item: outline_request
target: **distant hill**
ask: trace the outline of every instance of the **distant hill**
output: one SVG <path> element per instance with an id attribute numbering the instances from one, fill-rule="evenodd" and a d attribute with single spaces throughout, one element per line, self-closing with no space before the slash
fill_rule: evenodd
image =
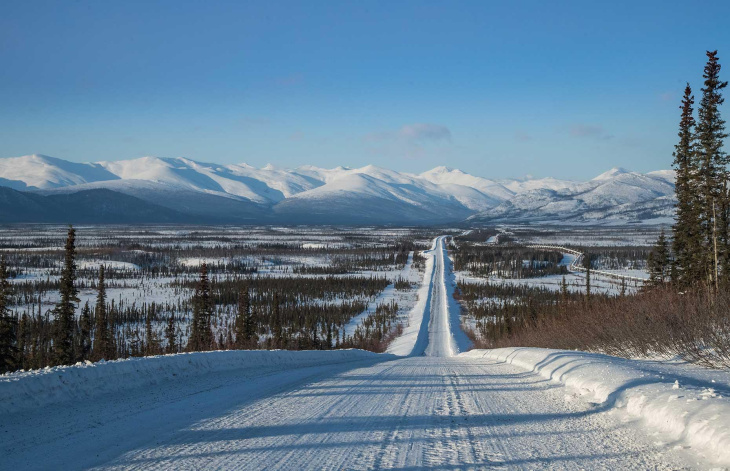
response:
<path id="1" fill-rule="evenodd" d="M 72 193 L 51 195 L 47 196 L 0 187 L 0 223 L 19 222 L 87 223 L 160 223 L 193 222 L 189 216 L 180 213 L 143 200 L 106 189 L 85 190 Z"/>
<path id="2" fill-rule="evenodd" d="M 325 169 L 311 166 L 283 169 L 268 165 L 260 169 L 245 164 L 225 165 L 198 162 L 183 158 L 145 157 L 126 161 L 78 163 L 41 155 L 0 159 L 0 222 L 91 222 L 106 223 L 149 222 L 321 224 L 406 224 L 422 225 L 459 222 L 486 223 L 506 222 L 637 223 L 662 222 L 673 216 L 674 174 L 670 169 L 641 174 L 616 167 L 587 182 L 552 179 L 488 179 L 445 167 L 438 167 L 419 175 L 374 167 Z"/>

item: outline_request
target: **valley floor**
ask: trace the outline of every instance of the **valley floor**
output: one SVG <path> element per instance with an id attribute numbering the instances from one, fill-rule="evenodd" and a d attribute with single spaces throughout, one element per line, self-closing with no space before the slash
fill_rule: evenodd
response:
<path id="1" fill-rule="evenodd" d="M 411 322 L 396 350 L 409 356 L 365 354 L 354 351 L 310 352 L 311 363 L 268 364 L 244 361 L 238 369 L 211 370 L 100 395 L 88 392 L 37 407 L 20 407 L 33 399 L 24 383 L 35 377 L 11 374 L 0 385 L 0 400 L 6 400 L 13 387 L 20 397 L 17 410 L 0 415 L 0 469 L 378 469 L 385 468 L 408 469 L 669 469 L 702 467 L 710 464 L 713 457 L 686 449 L 696 443 L 686 437 L 671 437 L 671 430 L 651 429 L 641 415 L 631 415 L 616 405 L 633 399 L 625 394 L 630 387 L 662 382 L 665 371 L 635 370 L 625 362 L 615 368 L 624 375 L 614 379 L 610 357 L 533 349 L 463 353 L 468 344 L 458 325 L 458 313 L 450 295 L 453 290 L 453 274 L 442 239 L 438 239 L 431 251 L 420 302 L 411 314 Z M 94 383 L 90 372 L 115 365 L 127 365 L 130 374 L 155 358 L 55 369 L 36 375 L 35 380 L 60 378 L 59 388 L 79 386 L 85 377 L 90 390 Z M 244 357 L 248 352 L 213 352 L 189 356 L 226 355 Z M 260 352 L 259 357 L 304 354 L 309 352 Z M 161 358 L 160 364 L 178 359 L 184 366 L 185 354 Z M 63 379 L 74 367 L 77 378 L 71 386 Z M 660 393 L 676 389 L 667 377 Z M 727 407 L 713 412 L 727 418 Z M 726 384 L 717 383 L 724 396 Z M 675 402 L 687 399 L 675 393 Z M 721 433 L 718 444 L 729 438 Z M 664 412 L 671 418 L 674 409 Z"/>

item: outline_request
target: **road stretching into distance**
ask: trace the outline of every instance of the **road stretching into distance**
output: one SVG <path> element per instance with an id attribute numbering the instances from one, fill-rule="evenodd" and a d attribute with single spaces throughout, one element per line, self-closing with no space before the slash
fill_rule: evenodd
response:
<path id="1" fill-rule="evenodd" d="M 18 413 L 5 424 L 0 447 L 0 469 L 277 469 L 282 470 L 303 469 L 530 469 L 677 469 L 686 458 L 656 443 L 645 431 L 611 411 L 573 397 L 559 384 L 513 366 L 490 360 L 458 357 L 466 338 L 459 326 L 458 304 L 453 300 L 454 277 L 443 236 L 426 255 L 433 257 L 432 277 L 428 278 L 430 298 L 427 328 L 422 328 L 417 344 L 426 347 L 405 358 L 383 355 L 377 359 L 303 368 L 215 373 L 98 398 L 93 401 Z"/>

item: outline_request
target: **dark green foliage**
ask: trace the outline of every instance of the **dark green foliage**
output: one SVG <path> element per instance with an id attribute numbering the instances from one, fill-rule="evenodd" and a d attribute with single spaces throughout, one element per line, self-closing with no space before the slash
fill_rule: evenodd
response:
<path id="1" fill-rule="evenodd" d="M 31 360 L 30 355 L 32 334 L 31 327 L 31 320 L 27 313 L 23 313 L 18 324 L 17 345 L 17 352 L 18 358 L 16 365 L 18 368 L 27 369 L 31 367 Z"/>
<path id="2" fill-rule="evenodd" d="M 454 262 L 454 269 L 468 271 L 477 276 L 487 276 L 496 275 L 503 278 L 529 278 L 555 274 L 564 274 L 568 272 L 565 266 L 560 265 L 563 255 L 554 251 L 542 250 L 510 245 L 505 246 L 499 245 L 479 245 L 465 241 L 461 243 L 458 249 L 453 250 Z"/>
<path id="3" fill-rule="evenodd" d="M 145 333 L 144 354 L 149 356 L 150 355 L 156 355 L 162 353 L 159 339 L 156 333 L 152 327 L 153 316 L 150 312 L 146 317 L 145 324 Z"/>
<path id="4" fill-rule="evenodd" d="M 681 116 L 678 135 L 679 141 L 675 148 L 673 165 L 676 173 L 675 190 L 677 199 L 676 218 L 672 248 L 674 255 L 674 265 L 675 269 L 672 281 L 679 287 L 692 285 L 705 276 L 698 257 L 702 252 L 702 236 L 700 223 L 699 200 L 697 180 L 699 168 L 694 140 L 694 131 L 695 121 L 693 115 L 694 98 L 690 85 L 687 83 L 681 105 Z"/>
<path id="5" fill-rule="evenodd" d="M 497 342 L 517 334 L 529 326 L 532 327 L 543 322 L 548 322 L 552 319 L 565 318 L 570 310 L 574 308 L 581 309 L 585 307 L 585 295 L 580 292 L 580 286 L 575 285 L 571 293 L 567 281 L 563 280 L 561 290 L 557 292 L 545 288 L 522 285 L 471 283 L 462 281 L 458 283 L 458 298 L 470 316 L 475 318 L 478 337 L 483 342 L 482 347 L 491 348 Z M 595 294 L 591 296 L 599 300 L 607 297 L 601 294 Z M 474 333 L 466 332 L 476 338 Z"/>
<path id="6" fill-rule="evenodd" d="M 93 349 L 93 359 L 98 360 L 102 359 L 111 360 L 116 356 L 114 351 L 111 331 L 107 314 L 105 278 L 105 268 L 103 265 L 99 267 L 99 272 L 97 286 L 97 295 L 95 311 L 95 337 Z"/>
<path id="7" fill-rule="evenodd" d="M 283 348 L 285 345 L 285 339 L 280 310 L 280 304 L 278 292 L 274 292 L 270 324 L 271 325 L 272 335 L 271 339 L 273 348 Z M 306 330 L 312 330 L 312 323 L 305 327 L 310 327 Z"/>
<path id="8" fill-rule="evenodd" d="M 727 187 L 729 158 L 723 150 L 723 140 L 728 136 L 725 132 L 725 123 L 720 114 L 719 106 L 725 102 L 721 92 L 728 84 L 719 79 L 720 66 L 716 51 L 707 51 L 708 60 L 703 73 L 704 83 L 696 122 L 693 116 L 694 99 L 690 86 L 686 86 L 680 109 L 679 141 L 675 148 L 673 165 L 677 173 L 675 189 L 677 198 L 677 218 L 673 230 L 673 263 L 669 271 L 673 283 L 680 289 L 699 284 L 711 285 L 716 289 L 730 277 L 730 198 Z M 664 254 L 656 253 L 652 258 L 652 285 L 666 281 L 668 275 L 663 269 L 665 261 Z"/>
<path id="9" fill-rule="evenodd" d="M 255 322 L 250 303 L 250 294 L 248 286 L 244 284 L 239 293 L 238 307 L 235 322 L 235 348 L 240 349 L 251 348 L 255 337 L 258 341 L 255 331 Z"/>
<path id="10" fill-rule="evenodd" d="M 213 349 L 213 335 L 211 327 L 211 319 L 213 312 L 213 304 L 211 300 L 210 289 L 210 284 L 208 276 L 206 263 L 202 263 L 200 271 L 200 277 L 192 300 L 193 308 L 193 314 L 191 332 L 187 347 L 188 351 L 206 351 Z"/>
<path id="11" fill-rule="evenodd" d="M 649 275 L 649 284 L 653 286 L 659 286 L 670 280 L 669 279 L 671 263 L 669 245 L 664 229 L 662 229 L 655 245 L 647 260 Z"/>
<path id="12" fill-rule="evenodd" d="M 177 353 L 177 343 L 176 339 L 177 335 L 176 322 L 174 311 L 169 317 L 165 333 L 165 335 L 167 342 L 166 349 L 166 353 L 170 354 L 173 353 Z"/>
<path id="13" fill-rule="evenodd" d="M 724 133 L 725 123 L 720 114 L 719 107 L 724 101 L 721 92 L 728 84 L 719 80 L 720 65 L 718 61 L 717 51 L 707 51 L 708 61 L 705 67 L 703 76 L 705 80 L 698 112 L 696 131 L 696 149 L 698 165 L 697 192 L 699 202 L 700 222 L 703 238 L 703 245 L 697 257 L 703 266 L 707 282 L 717 285 L 718 266 L 717 262 L 721 252 L 728 249 L 724 247 L 718 247 L 718 239 L 728 228 L 719 226 L 718 214 L 722 206 L 721 200 L 726 197 L 724 189 L 728 174 L 727 166 L 728 162 L 727 155 L 722 149 L 724 138 L 728 136 Z"/>
<path id="14" fill-rule="evenodd" d="M 10 286 L 8 273 L 4 255 L 0 260 L 0 374 L 17 368 L 17 354 L 18 350 L 16 345 L 17 327 L 16 319 L 8 307 L 8 300 L 10 293 Z"/>
<path id="15" fill-rule="evenodd" d="M 585 269 L 585 291 L 586 289 L 585 296 L 586 302 L 590 303 L 591 299 L 591 277 L 592 259 L 592 255 L 589 253 L 585 253 L 583 257 L 583 265 Z"/>
<path id="16" fill-rule="evenodd" d="M 68 365 L 75 363 L 74 336 L 76 326 L 75 317 L 76 303 L 79 303 L 78 290 L 75 285 L 76 275 L 76 264 L 75 231 L 74 227 L 69 227 L 65 248 L 65 256 L 63 269 L 61 273 L 60 288 L 60 300 L 54 310 L 54 360 L 57 365 Z"/>
<path id="17" fill-rule="evenodd" d="M 91 336 L 92 328 L 91 311 L 87 300 L 82 310 L 79 322 L 78 353 L 77 357 L 80 361 L 84 361 L 90 358 L 92 346 L 92 340 Z"/>

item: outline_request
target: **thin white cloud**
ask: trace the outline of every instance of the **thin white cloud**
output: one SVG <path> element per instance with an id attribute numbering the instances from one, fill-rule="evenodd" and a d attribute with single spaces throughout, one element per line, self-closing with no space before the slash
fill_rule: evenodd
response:
<path id="1" fill-rule="evenodd" d="M 448 127 L 442 125 L 425 123 L 416 123 L 402 126 L 398 132 L 398 136 L 403 139 L 415 141 L 430 141 L 451 140 L 451 133 Z"/>
<path id="2" fill-rule="evenodd" d="M 526 142 L 531 140 L 531 136 L 526 132 L 521 130 L 519 130 L 515 132 L 515 140 L 519 142 Z"/>
<path id="3" fill-rule="evenodd" d="M 614 136 L 608 133 L 603 127 L 599 125 L 583 124 L 574 124 L 569 127 L 569 132 L 572 137 L 581 138 L 606 139 L 612 139 Z"/>

